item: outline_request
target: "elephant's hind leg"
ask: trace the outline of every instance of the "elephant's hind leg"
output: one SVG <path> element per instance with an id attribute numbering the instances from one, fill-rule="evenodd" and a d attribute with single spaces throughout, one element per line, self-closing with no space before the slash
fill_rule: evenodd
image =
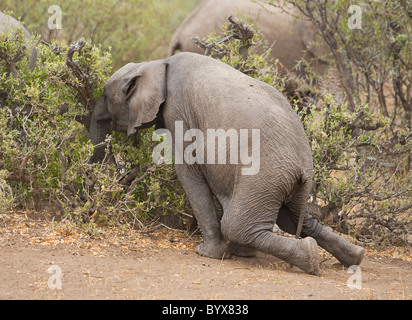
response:
<path id="1" fill-rule="evenodd" d="M 220 224 L 213 196 L 209 186 L 199 166 L 195 165 L 183 165 L 175 165 L 177 175 L 183 187 L 191 205 L 198 223 L 203 235 L 203 243 L 196 247 L 196 252 L 200 255 L 218 259 L 230 257 L 230 249 L 223 236 L 220 229 Z"/>
<path id="2" fill-rule="evenodd" d="M 316 242 L 313 238 L 297 239 L 280 236 L 273 233 L 273 226 L 276 219 L 275 211 L 263 212 L 261 207 L 259 211 L 246 206 L 238 205 L 240 206 L 234 206 L 225 211 L 222 221 L 222 231 L 224 236 L 231 242 L 273 255 L 300 268 L 310 274 L 319 275 L 320 271 L 318 250 Z"/>

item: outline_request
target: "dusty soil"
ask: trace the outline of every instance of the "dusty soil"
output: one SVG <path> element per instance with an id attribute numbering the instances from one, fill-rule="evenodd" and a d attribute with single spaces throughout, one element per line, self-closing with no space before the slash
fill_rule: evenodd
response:
<path id="1" fill-rule="evenodd" d="M 235 257 L 225 260 L 216 260 L 198 256 L 193 250 L 201 237 L 164 229 L 146 234 L 114 227 L 90 227 L 88 235 L 69 223 L 59 223 L 22 213 L 0 214 L 0 299 L 234 299 L 238 300 L 249 299 L 412 299 L 412 253 L 410 248 L 388 248 L 382 251 L 369 247 L 359 273 L 350 273 L 326 252 L 322 251 L 322 275 L 318 277 L 305 274 L 296 267 L 291 268 L 285 263 L 271 256 L 260 253 L 254 258 L 243 258 Z M 349 288 L 348 283 L 358 287 Z"/>

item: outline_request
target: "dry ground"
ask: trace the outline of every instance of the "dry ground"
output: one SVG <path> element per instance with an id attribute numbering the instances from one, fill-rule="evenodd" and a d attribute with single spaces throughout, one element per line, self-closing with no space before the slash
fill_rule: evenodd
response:
<path id="1" fill-rule="evenodd" d="M 367 248 L 367 254 L 361 266 L 361 273 L 350 273 L 325 251 L 320 252 L 323 259 L 321 277 L 311 276 L 271 256 L 259 253 L 255 258 L 233 258 L 225 260 L 216 260 L 198 256 L 193 249 L 200 240 L 199 236 L 190 236 L 185 233 L 163 229 L 150 233 L 144 234 L 113 227 L 93 227 L 88 236 L 69 223 L 55 223 L 30 214 L 20 213 L 0 214 L 0 299 L 236 299 L 412 299 L 412 253 L 410 248 L 389 248 L 379 251 L 371 247 Z M 61 271 L 61 289 L 55 289 Z M 359 287 L 350 289 L 348 281 Z M 352 281 L 354 275 L 358 281 Z"/>

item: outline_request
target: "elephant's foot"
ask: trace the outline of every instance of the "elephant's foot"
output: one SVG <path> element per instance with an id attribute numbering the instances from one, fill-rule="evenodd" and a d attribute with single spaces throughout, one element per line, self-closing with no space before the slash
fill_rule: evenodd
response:
<path id="1" fill-rule="evenodd" d="M 290 257 L 287 261 L 298 267 L 309 274 L 319 276 L 321 272 L 320 267 L 320 260 L 319 256 L 317 243 L 314 239 L 310 237 L 306 237 L 306 238 L 298 240 L 298 249 L 296 249 L 294 257 Z"/>
<path id="2" fill-rule="evenodd" d="M 275 234 L 270 230 L 268 230 L 263 232 L 254 239 L 256 240 L 249 244 L 257 250 L 274 255 L 276 257 L 296 266 L 309 274 L 316 275 L 320 275 L 321 272 L 320 267 L 320 260 L 316 241 L 310 237 L 303 239 L 298 239 L 280 236 Z"/>
<path id="3" fill-rule="evenodd" d="M 332 232 L 325 228 L 323 228 L 319 235 L 315 238 L 319 246 L 320 246 L 330 253 L 339 260 L 340 263 L 346 267 L 353 265 L 360 265 L 364 255 L 364 248 L 353 244 L 349 242 L 342 237 Z"/>
<path id="4" fill-rule="evenodd" d="M 213 241 L 205 241 L 196 247 L 195 252 L 199 255 L 217 259 L 228 258 L 230 257 L 231 251 L 228 244 L 223 240 L 217 242 Z"/>
<path id="5" fill-rule="evenodd" d="M 233 243 L 229 243 L 229 246 L 231 254 L 234 255 L 242 257 L 252 257 L 256 256 L 256 250 L 254 249 L 243 246 Z"/>

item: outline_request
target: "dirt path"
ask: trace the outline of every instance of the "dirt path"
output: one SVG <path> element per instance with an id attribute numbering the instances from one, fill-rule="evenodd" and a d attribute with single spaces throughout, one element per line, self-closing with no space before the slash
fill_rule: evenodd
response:
<path id="1" fill-rule="evenodd" d="M 214 260 L 196 255 L 193 249 L 199 239 L 188 239 L 187 235 L 176 232 L 164 231 L 147 235 L 121 231 L 111 228 L 97 238 L 89 237 L 69 226 L 55 226 L 49 221 L 40 221 L 20 215 L 2 215 L 0 219 L 0 299 L 276 299 L 412 299 L 412 255 L 410 250 L 404 248 L 382 252 L 367 249 L 367 256 L 361 266 L 361 270 L 351 273 L 341 267 L 333 257 L 323 252 L 322 277 L 307 275 L 295 267 L 291 269 L 285 263 L 263 253 L 254 258 L 233 258 L 226 260 Z M 94 229 L 91 234 L 98 235 L 102 230 Z M 350 288 L 347 281 L 358 287 Z M 61 284 L 61 290 L 56 288 Z"/>

